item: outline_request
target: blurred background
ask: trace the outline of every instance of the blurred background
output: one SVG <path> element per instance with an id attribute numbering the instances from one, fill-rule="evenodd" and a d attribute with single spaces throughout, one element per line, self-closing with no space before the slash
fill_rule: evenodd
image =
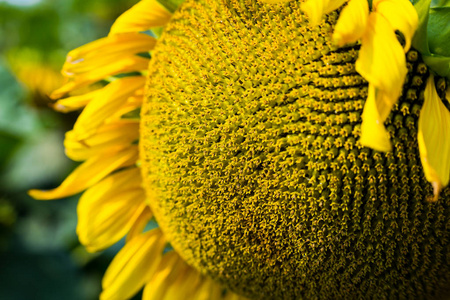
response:
<path id="1" fill-rule="evenodd" d="M 53 112 L 48 94 L 63 82 L 59 72 L 68 51 L 107 34 L 110 27 L 117 16 L 138 1 L 132 0 L 0 0 L 0 300 L 55 299 L 97 299 L 101 289 L 101 278 L 113 256 L 121 247 L 120 243 L 104 252 L 95 254 L 87 253 L 79 243 L 75 231 L 77 219 L 76 212 L 78 196 L 54 201 L 37 201 L 26 195 L 30 188 L 48 189 L 56 187 L 76 165 L 65 157 L 63 146 L 64 133 L 73 126 L 78 113 L 64 114 Z"/>

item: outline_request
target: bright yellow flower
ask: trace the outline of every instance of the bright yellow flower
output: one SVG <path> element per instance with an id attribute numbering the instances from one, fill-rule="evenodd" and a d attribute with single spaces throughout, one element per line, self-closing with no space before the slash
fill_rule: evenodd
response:
<path id="1" fill-rule="evenodd" d="M 441 191 L 443 200 L 432 205 L 424 200 L 432 191 L 420 167 L 420 157 L 431 163 L 425 167 L 432 181 L 444 184 L 449 179 L 435 162 L 448 163 L 446 143 L 439 144 L 431 126 L 447 128 L 434 117 L 437 98 L 426 96 L 420 130 L 424 146 L 417 147 L 418 100 L 428 74 L 416 51 L 412 50 L 405 56 L 414 28 L 414 15 L 403 1 L 374 1 L 371 13 L 365 1 L 351 0 L 343 9 L 337 24 L 338 12 L 333 12 L 347 1 L 276 1 L 232 0 L 228 1 L 188 0 L 172 15 L 154 0 L 143 0 L 118 18 L 107 37 L 71 51 L 62 70 L 68 82 L 52 94 L 56 99 L 55 108 L 62 111 L 83 109 L 73 129 L 67 133 L 64 143 L 68 157 L 83 162 L 55 189 L 49 191 L 31 190 L 32 197 L 48 200 L 84 192 L 79 201 L 77 234 L 89 251 L 101 251 L 126 236 L 125 245 L 113 260 L 104 277 L 101 300 L 128 299 L 143 287 L 143 300 L 295 299 L 341 299 L 421 297 L 447 292 L 450 271 L 447 261 L 450 237 L 447 229 L 449 190 Z M 382 150 L 391 149 L 390 135 L 393 140 L 391 153 L 378 152 L 362 146 L 361 142 Z M 346 48 L 336 50 L 330 33 L 335 28 L 334 38 Z M 396 28 L 404 35 L 405 47 L 397 40 Z M 392 7 L 401 8 L 405 13 L 390 15 Z M 321 15 L 329 12 L 327 19 L 320 23 Z M 156 39 L 150 29 L 162 34 Z M 405 77 L 407 63 L 410 76 Z"/>

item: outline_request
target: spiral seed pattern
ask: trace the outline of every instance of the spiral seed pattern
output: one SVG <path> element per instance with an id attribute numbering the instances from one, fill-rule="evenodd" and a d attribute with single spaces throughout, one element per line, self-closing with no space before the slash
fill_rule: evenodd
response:
<path id="1" fill-rule="evenodd" d="M 306 18 L 300 11 L 298 0 L 276 5 L 263 4 L 250 0 L 213 1 L 185 1 L 167 26 L 152 56 L 146 98 L 141 115 L 141 161 L 149 202 L 158 222 L 176 251 L 191 265 L 237 292 L 254 299 L 440 299 L 449 293 L 450 279 L 450 223 L 449 190 L 445 189 L 437 203 L 426 202 L 433 190 L 424 177 L 417 146 L 417 123 L 428 71 L 415 50 L 407 54 L 409 72 L 400 100 L 386 122 L 393 146 L 393 152 L 382 153 L 360 146 L 359 141 L 362 109 L 367 95 L 367 83 L 355 70 L 354 64 L 358 54 L 359 45 L 338 49 L 331 44 L 330 37 L 339 12 L 333 12 L 317 27 L 310 27 Z"/>

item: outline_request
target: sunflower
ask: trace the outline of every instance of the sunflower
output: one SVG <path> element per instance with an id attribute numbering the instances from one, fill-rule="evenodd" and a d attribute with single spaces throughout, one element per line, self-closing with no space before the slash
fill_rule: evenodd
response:
<path id="1" fill-rule="evenodd" d="M 84 162 L 57 188 L 47 191 L 30 190 L 31 196 L 43 200 L 60 198 L 83 192 L 78 205 L 78 236 L 90 252 L 103 250 L 126 236 L 125 244 L 104 275 L 101 299 L 128 299 L 143 287 L 143 299 L 359 299 L 430 298 L 443 299 L 450 295 L 450 234 L 450 192 L 446 187 L 450 173 L 448 83 L 447 75 L 429 61 L 446 55 L 418 48 L 429 39 L 415 39 L 426 30 L 430 2 L 414 7 L 408 0 L 313 0 L 303 1 L 207 0 L 168 1 L 142 0 L 116 20 L 108 36 L 69 52 L 63 71 L 68 82 L 53 93 L 55 109 L 65 112 L 84 108 L 65 140 L 66 153 L 71 159 Z M 95 84 L 97 89 L 71 97 L 74 92 Z"/>

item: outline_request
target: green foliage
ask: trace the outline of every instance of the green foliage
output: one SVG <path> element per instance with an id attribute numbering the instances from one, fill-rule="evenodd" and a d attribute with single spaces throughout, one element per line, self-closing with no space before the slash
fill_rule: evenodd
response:
<path id="1" fill-rule="evenodd" d="M 450 1 L 446 0 L 414 0 L 414 5 L 419 15 L 419 27 L 413 40 L 413 46 L 420 51 L 426 64 L 435 72 L 439 75 L 450 79 L 450 26 L 448 26 L 450 18 Z"/>

